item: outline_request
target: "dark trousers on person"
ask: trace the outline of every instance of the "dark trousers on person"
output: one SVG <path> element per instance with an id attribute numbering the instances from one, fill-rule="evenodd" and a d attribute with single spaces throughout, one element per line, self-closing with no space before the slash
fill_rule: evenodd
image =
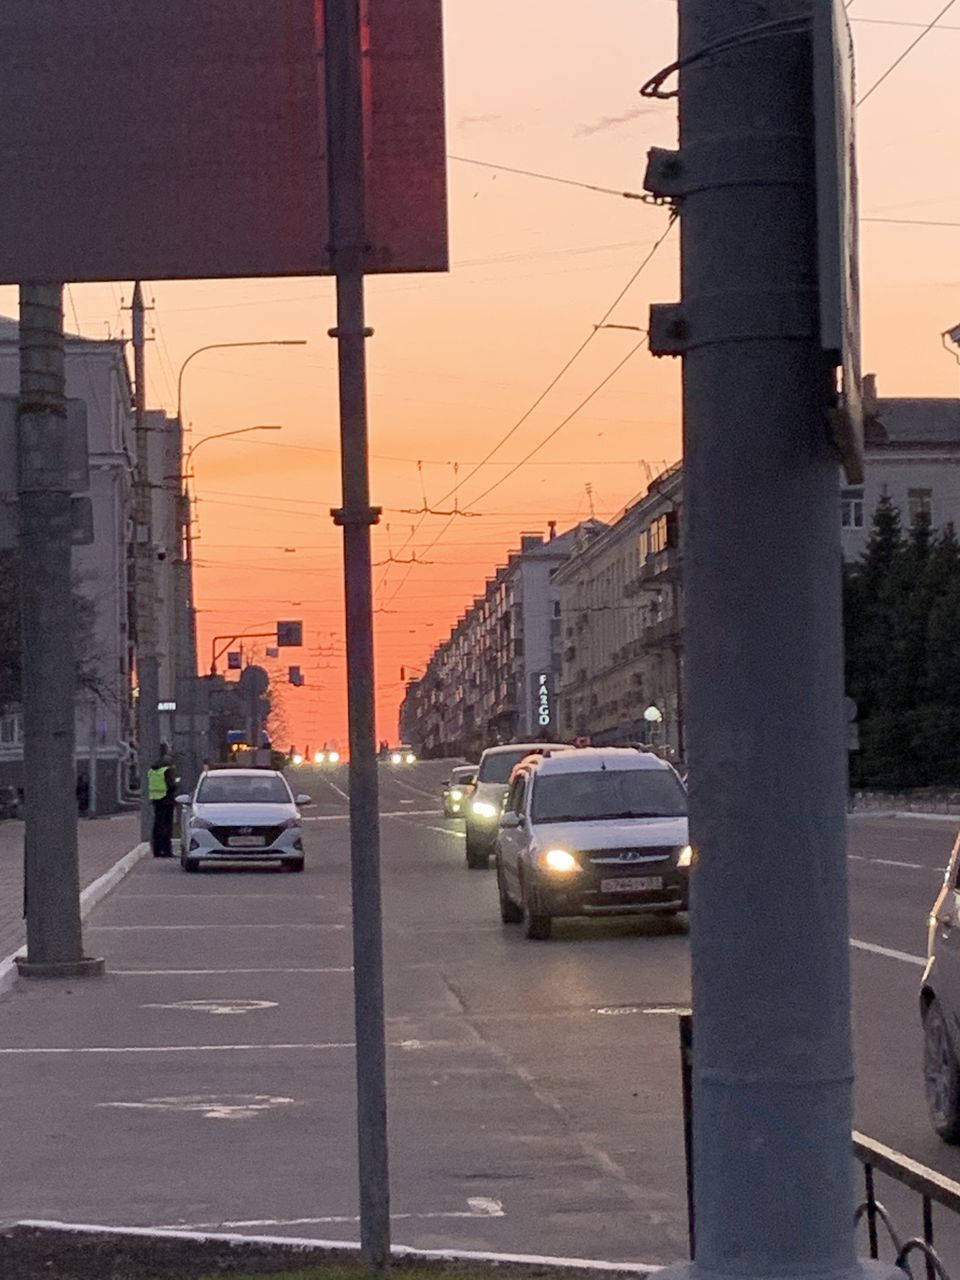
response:
<path id="1" fill-rule="evenodd" d="M 153 810 L 154 814 L 152 836 L 152 852 L 155 857 L 172 857 L 172 838 L 175 808 L 175 802 L 171 797 L 153 802 Z"/>

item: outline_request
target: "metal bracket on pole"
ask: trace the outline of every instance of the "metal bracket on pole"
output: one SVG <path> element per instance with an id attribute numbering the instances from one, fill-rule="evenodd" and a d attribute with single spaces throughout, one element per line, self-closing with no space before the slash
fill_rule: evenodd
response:
<path id="1" fill-rule="evenodd" d="M 330 513 L 335 525 L 341 527 L 350 525 L 371 526 L 379 524 L 383 509 L 379 507 L 367 507 L 348 511 L 344 508 L 332 509 Z"/>
<path id="2" fill-rule="evenodd" d="M 335 339 L 355 337 L 359 337 L 365 339 L 372 338 L 375 332 L 372 327 L 366 326 L 360 329 L 353 329 L 337 326 L 328 330 L 328 336 Z"/>

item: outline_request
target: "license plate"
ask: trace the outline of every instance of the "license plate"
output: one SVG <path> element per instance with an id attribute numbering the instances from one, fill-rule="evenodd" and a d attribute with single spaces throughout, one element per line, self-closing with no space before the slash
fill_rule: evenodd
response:
<path id="1" fill-rule="evenodd" d="M 663 889 L 663 881 L 661 876 L 649 876 L 645 877 L 632 877 L 601 880 L 601 893 L 630 893 L 648 891 L 658 891 Z"/>
<path id="2" fill-rule="evenodd" d="M 235 836 L 227 838 L 228 847 L 235 848 L 251 848 L 264 847 L 266 842 L 264 836 Z"/>

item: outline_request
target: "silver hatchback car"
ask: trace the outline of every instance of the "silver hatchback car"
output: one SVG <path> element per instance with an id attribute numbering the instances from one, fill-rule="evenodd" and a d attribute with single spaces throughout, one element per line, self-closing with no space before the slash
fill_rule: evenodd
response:
<path id="1" fill-rule="evenodd" d="M 958 837 L 949 861 L 943 884 L 929 916 L 928 957 L 921 985 L 920 1006 L 924 1038 L 924 1081 L 927 1104 L 933 1128 L 946 1143 L 960 1143 L 960 837 Z"/>

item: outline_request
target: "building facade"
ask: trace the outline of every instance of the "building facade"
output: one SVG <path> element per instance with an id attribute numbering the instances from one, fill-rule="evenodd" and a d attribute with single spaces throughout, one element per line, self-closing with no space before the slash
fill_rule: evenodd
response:
<path id="1" fill-rule="evenodd" d="M 487 582 L 485 590 L 459 619 L 448 639 L 436 648 L 422 676 L 408 687 L 400 713 L 400 735 L 425 755 L 477 757 L 485 747 L 496 743 L 535 738 L 555 738 L 559 730 L 558 692 L 561 662 L 560 594 L 555 575 L 577 546 L 594 536 L 603 526 L 592 520 L 549 540 L 537 535 L 523 536 L 519 550 Z"/>
<path id="2" fill-rule="evenodd" d="M 843 553 L 846 560 L 856 559 L 865 549 L 877 503 L 886 494 L 900 511 L 904 527 L 908 528 L 921 513 L 928 515 L 935 531 L 952 522 L 960 530 L 960 400 L 951 398 L 879 398 L 874 374 L 864 379 L 864 404 L 866 413 L 864 485 L 855 486 L 842 485 L 840 508 Z"/>
<path id="3" fill-rule="evenodd" d="M 562 738 L 588 737 L 596 745 L 647 743 L 664 750 L 672 759 L 682 760 L 684 753 L 682 677 L 682 556 L 680 543 L 682 510 L 682 474 L 679 464 L 651 483 L 645 496 L 628 508 L 621 519 L 579 548 L 556 574 L 563 638 L 559 701 L 559 727 Z"/>

